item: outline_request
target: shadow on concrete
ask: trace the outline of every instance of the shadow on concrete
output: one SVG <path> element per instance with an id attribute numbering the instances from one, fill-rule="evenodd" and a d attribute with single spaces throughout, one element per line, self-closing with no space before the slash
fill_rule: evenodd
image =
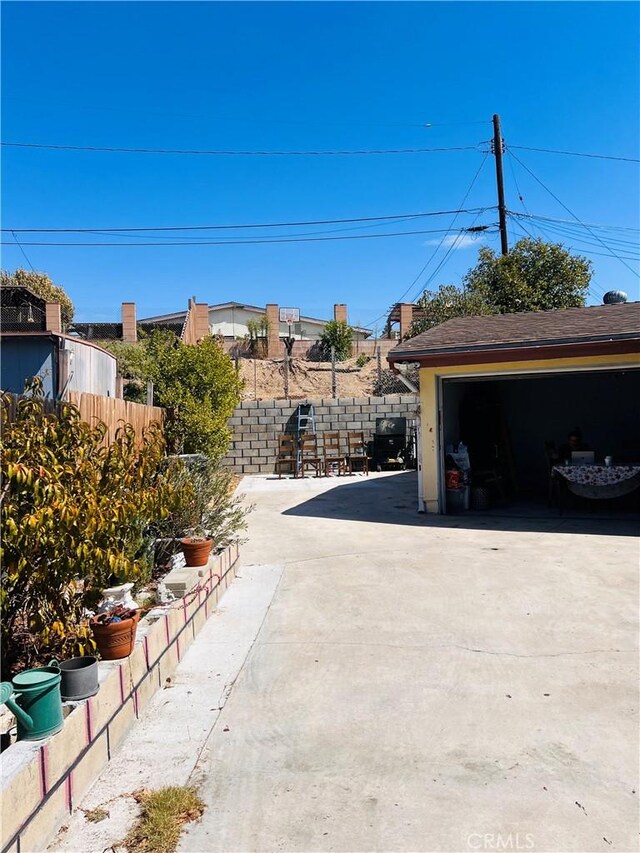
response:
<path id="1" fill-rule="evenodd" d="M 427 528 L 480 529 L 522 532 L 553 532 L 583 535 L 637 536 L 640 529 L 640 520 L 637 514 L 629 512 L 617 512 L 598 507 L 592 511 L 570 510 L 560 515 L 557 509 L 550 509 L 541 503 L 518 503 L 485 511 L 470 511 L 452 515 L 438 515 L 417 513 L 417 475 L 414 470 L 383 477 L 336 478 L 334 487 L 320 493 L 283 512 L 287 516 L 344 520 Z"/>

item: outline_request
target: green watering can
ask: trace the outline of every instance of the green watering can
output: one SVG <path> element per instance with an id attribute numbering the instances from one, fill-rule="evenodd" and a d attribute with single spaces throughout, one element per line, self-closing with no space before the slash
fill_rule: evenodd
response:
<path id="1" fill-rule="evenodd" d="M 15 676 L 11 682 L 0 682 L 0 704 L 5 704 L 13 713 L 17 720 L 17 740 L 40 740 L 62 729 L 63 719 L 60 685 L 61 674 L 57 664 L 43 667 L 26 670 Z"/>

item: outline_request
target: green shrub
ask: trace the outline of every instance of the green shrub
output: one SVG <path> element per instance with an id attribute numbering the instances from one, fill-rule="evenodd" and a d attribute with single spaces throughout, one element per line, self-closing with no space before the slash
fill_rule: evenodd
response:
<path id="1" fill-rule="evenodd" d="M 152 381 L 154 388 L 154 404 L 166 408 L 165 436 L 169 450 L 174 453 L 204 453 L 217 461 L 225 455 L 229 447 L 230 437 L 227 422 L 240 400 L 242 381 L 233 361 L 214 337 L 207 337 L 195 345 L 184 344 L 169 330 L 156 330 L 136 345 L 115 342 L 108 348 L 118 357 L 120 370 L 129 381 L 126 396 L 137 402 L 146 402 L 146 381 Z"/>
<path id="2" fill-rule="evenodd" d="M 331 349 L 334 348 L 336 361 L 343 361 L 351 356 L 352 350 L 353 329 L 344 321 L 328 321 L 320 337 L 320 343 L 324 356 L 328 360 L 331 356 Z"/>
<path id="3" fill-rule="evenodd" d="M 15 421 L 4 418 L 1 446 L 2 499 L 1 516 L 3 535 L 0 604 L 3 673 L 18 662 L 29 664 L 44 660 L 46 655 L 85 652 L 88 634 L 83 610 L 96 604 L 101 590 L 114 582 L 143 581 L 149 577 L 152 523 L 166 519 L 180 502 L 180 484 L 175 482 L 166 466 L 161 426 L 152 423 L 139 444 L 132 426 L 126 423 L 107 446 L 103 442 L 107 427 L 84 424 L 76 407 L 64 403 L 57 414 L 46 414 L 39 382 L 32 387 L 30 395 L 18 402 Z"/>
<path id="4" fill-rule="evenodd" d="M 246 516 L 251 508 L 243 504 L 241 500 L 233 495 L 234 478 L 231 472 L 206 456 L 202 455 L 187 461 L 170 460 L 169 477 L 179 498 L 171 515 L 156 526 L 155 531 L 158 537 L 175 539 L 191 534 L 212 536 L 215 547 L 225 547 L 238 538 L 238 534 L 246 527 Z"/>
<path id="5" fill-rule="evenodd" d="M 371 357 L 368 355 L 363 353 L 358 356 L 356 363 L 357 367 L 362 368 L 371 361 Z"/>

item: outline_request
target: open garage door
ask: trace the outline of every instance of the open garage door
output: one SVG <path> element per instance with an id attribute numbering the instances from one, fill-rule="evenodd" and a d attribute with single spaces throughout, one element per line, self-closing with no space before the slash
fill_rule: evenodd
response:
<path id="1" fill-rule="evenodd" d="M 490 488 L 492 502 L 498 505 L 516 502 L 547 502 L 549 494 L 549 448 L 553 446 L 560 457 L 571 431 L 579 427 L 584 446 L 594 452 L 596 462 L 610 455 L 616 463 L 640 463 L 640 370 L 620 369 L 616 370 L 588 370 L 573 372 L 547 372 L 443 379 L 440 394 L 441 416 L 441 470 L 444 470 L 447 453 L 461 441 L 468 447 L 473 483 L 491 479 L 491 471 L 496 477 Z M 445 477 L 441 476 L 441 501 L 445 505 Z"/>

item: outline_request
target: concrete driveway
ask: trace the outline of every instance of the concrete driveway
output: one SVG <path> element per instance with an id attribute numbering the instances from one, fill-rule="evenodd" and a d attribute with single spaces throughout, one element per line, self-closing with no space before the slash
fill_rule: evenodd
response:
<path id="1" fill-rule="evenodd" d="M 626 523 L 610 519 L 424 517 L 414 513 L 415 474 L 399 474 L 299 482 L 247 477 L 243 487 L 256 506 L 243 554 L 244 564 L 284 564 L 284 571 L 264 621 L 210 739 L 208 753 L 196 771 L 208 807 L 201 823 L 190 828 L 181 842 L 181 851 L 452 851 L 485 850 L 581 851 L 634 851 L 638 849 L 638 545 Z"/>

